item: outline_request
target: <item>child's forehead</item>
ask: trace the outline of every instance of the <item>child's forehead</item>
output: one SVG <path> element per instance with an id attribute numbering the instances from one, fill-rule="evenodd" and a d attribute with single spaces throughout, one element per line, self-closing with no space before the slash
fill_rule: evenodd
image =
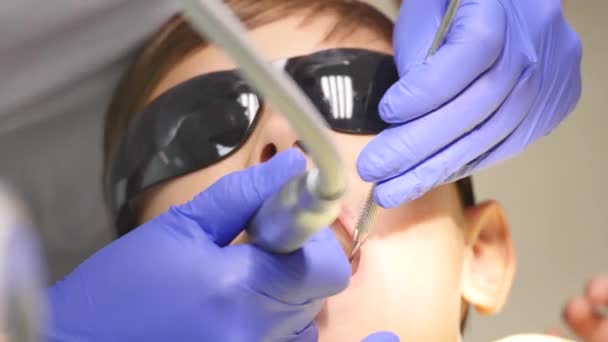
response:
<path id="1" fill-rule="evenodd" d="M 272 60 L 279 60 L 297 56 L 306 55 L 316 52 L 333 48 L 362 48 L 387 53 L 393 53 L 389 42 L 377 39 L 377 35 L 364 29 L 355 31 L 348 36 L 336 41 L 326 41 L 327 32 L 332 30 L 335 22 L 331 17 L 321 16 L 303 25 L 301 19 L 295 16 L 267 24 L 250 31 L 250 36 L 255 44 L 262 52 L 264 56 Z M 197 75 L 224 70 L 234 69 L 235 65 L 227 55 L 219 48 L 215 46 L 207 46 L 194 51 L 172 66 L 160 81 L 151 96 L 152 99 L 176 85 Z"/>

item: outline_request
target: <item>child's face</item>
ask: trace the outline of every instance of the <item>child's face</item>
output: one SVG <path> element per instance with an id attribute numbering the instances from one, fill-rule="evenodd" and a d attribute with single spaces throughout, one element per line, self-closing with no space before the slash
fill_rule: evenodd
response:
<path id="1" fill-rule="evenodd" d="M 353 268 L 354 272 L 349 289 L 330 299 L 317 319 L 321 341 L 359 341 L 372 331 L 389 330 L 399 334 L 402 340 L 421 340 L 444 341 L 454 340 L 458 335 L 464 300 L 488 311 L 494 311 L 501 305 L 509 286 L 513 267 L 510 240 L 499 208 L 494 202 L 466 210 L 462 210 L 456 186 L 451 184 L 441 186 L 419 199 L 394 209 L 379 211 L 374 235 L 363 246 Z M 274 152 L 294 147 L 297 138 L 282 115 L 266 107 L 254 131 L 244 146 L 228 158 L 214 165 L 163 184 L 146 194 L 140 213 L 143 222 L 165 211 L 171 206 L 186 202 L 225 174 L 266 161 Z M 323 42 L 325 36 L 333 27 L 334 17 L 320 17 L 302 26 L 299 18 L 293 16 L 284 20 L 263 26 L 251 32 L 253 39 L 270 59 L 280 59 L 332 48 L 347 47 L 370 49 L 392 54 L 391 45 L 372 32 L 361 29 L 339 42 Z M 358 154 L 371 137 L 332 133 L 344 161 L 349 188 L 345 198 L 342 218 L 331 226 L 335 234 L 349 254 L 354 224 L 371 186 L 358 178 L 355 165 Z M 207 47 L 192 54 L 176 65 L 159 84 L 152 98 L 181 82 L 203 73 L 234 68 L 230 60 L 216 47 Z"/>

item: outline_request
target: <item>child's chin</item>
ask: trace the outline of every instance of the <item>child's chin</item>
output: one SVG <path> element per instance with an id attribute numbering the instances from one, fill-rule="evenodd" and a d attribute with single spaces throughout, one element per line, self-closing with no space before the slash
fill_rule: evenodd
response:
<path id="1" fill-rule="evenodd" d="M 333 336 L 338 332 L 348 329 L 352 330 L 353 327 L 352 318 L 356 317 L 357 307 L 357 299 L 362 293 L 363 278 L 364 274 L 361 259 L 364 258 L 364 247 L 351 260 L 352 273 L 349 285 L 344 291 L 326 300 L 319 314 L 315 320 L 320 330 L 320 332 L 326 330 L 323 336 L 328 337 L 329 335 Z M 343 336 L 340 340 L 345 340 Z M 325 339 L 329 341 L 332 339 Z"/>
<path id="2" fill-rule="evenodd" d="M 361 325 L 357 325 L 353 316 L 356 312 L 356 308 L 354 307 L 347 311 L 343 310 L 332 303 L 332 298 L 329 298 L 325 303 L 321 311 L 315 320 L 318 330 L 319 342 L 340 341 L 361 341 L 367 336 L 359 336 Z"/>

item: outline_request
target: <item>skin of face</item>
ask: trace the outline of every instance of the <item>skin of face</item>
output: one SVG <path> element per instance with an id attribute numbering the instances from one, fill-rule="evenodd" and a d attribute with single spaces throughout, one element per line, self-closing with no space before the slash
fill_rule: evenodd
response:
<path id="1" fill-rule="evenodd" d="M 354 261 L 350 286 L 344 292 L 328 299 L 317 319 L 320 341 L 359 341 L 374 331 L 391 331 L 399 335 L 402 341 L 457 341 L 465 301 L 483 312 L 492 313 L 499 309 L 509 288 L 514 266 L 508 230 L 499 206 L 492 201 L 473 208 L 462 209 L 456 186 L 450 184 L 440 186 L 419 199 L 390 210 L 381 209 L 377 216 L 375 231 Z M 275 148 L 278 152 L 294 147 L 297 139 L 285 118 L 268 106 L 263 111 L 255 129 L 245 144 L 227 159 L 206 168 L 167 182 L 147 192 L 138 206 L 141 224 L 165 211 L 171 206 L 186 202 L 228 173 L 255 165 L 268 159 Z M 273 60 L 308 54 L 332 48 L 361 48 L 392 54 L 391 42 L 379 38 L 374 32 L 362 28 L 336 41 L 325 41 L 326 34 L 334 28 L 334 15 L 317 15 L 314 20 L 302 21 L 303 17 L 294 15 L 250 31 L 251 38 L 269 59 Z M 360 151 L 372 137 L 332 133 L 344 162 L 348 187 L 341 216 L 331 227 L 347 254 L 351 248 L 354 225 L 370 187 L 358 177 L 355 164 Z M 218 48 L 209 45 L 194 52 L 175 65 L 158 84 L 150 100 L 172 87 L 197 75 L 234 68 L 234 63 Z"/>

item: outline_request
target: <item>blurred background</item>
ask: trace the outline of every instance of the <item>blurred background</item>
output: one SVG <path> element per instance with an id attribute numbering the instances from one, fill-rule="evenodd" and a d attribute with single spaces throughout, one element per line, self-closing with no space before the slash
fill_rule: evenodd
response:
<path id="1" fill-rule="evenodd" d="M 25 19 L 42 20 L 42 17 L 22 18 L 0 14 L 0 32 L 19 31 L 23 39 L 1 43 L 13 47 L 0 55 L 0 114 L 0 176 L 16 185 L 29 204 L 42 236 L 49 269 L 49 282 L 60 279 L 93 252 L 111 241 L 112 233 L 102 202 L 101 183 L 101 151 L 102 115 L 113 87 L 129 60 L 130 45 L 142 40 L 152 23 L 121 28 L 120 17 L 139 18 L 164 18 L 169 6 L 159 6 L 143 11 L 133 4 L 143 2 L 135 0 L 128 6 L 118 6 L 116 0 L 108 0 L 102 9 L 90 7 L 84 2 L 70 0 L 78 9 L 82 20 L 74 26 L 45 29 L 43 23 L 35 30 L 22 27 L 19 22 Z M 608 105 L 608 39 L 607 2 L 603 0 L 566 1 L 566 16 L 582 38 L 584 47 L 583 74 L 583 96 L 577 110 L 550 136 L 541 140 L 522 155 L 475 176 L 478 199 L 496 198 L 505 206 L 512 229 L 518 260 L 518 268 L 511 297 L 501 315 L 489 318 L 475 315 L 470 322 L 465 337 L 466 341 L 488 341 L 518 332 L 541 332 L 548 327 L 560 325 L 561 307 L 569 297 L 581 291 L 586 280 L 596 274 L 608 272 L 608 180 L 604 179 L 608 169 L 608 136 L 604 131 L 608 126 L 608 117 L 604 112 Z M 95 47 L 78 52 L 89 55 L 86 65 L 75 65 L 63 59 L 61 44 L 32 44 L 47 40 L 95 42 Z M 393 0 L 369 0 L 394 17 L 395 7 Z M 120 49 L 103 49 L 108 34 L 125 44 Z M 115 23 L 102 22 L 92 14 L 100 10 L 117 18 Z M 25 10 L 36 0 L 25 0 L 12 3 L 29 16 L 37 16 Z M 32 71 L 26 75 L 16 72 L 25 68 Z M 47 77 L 48 70 L 54 70 L 56 77 Z"/>

